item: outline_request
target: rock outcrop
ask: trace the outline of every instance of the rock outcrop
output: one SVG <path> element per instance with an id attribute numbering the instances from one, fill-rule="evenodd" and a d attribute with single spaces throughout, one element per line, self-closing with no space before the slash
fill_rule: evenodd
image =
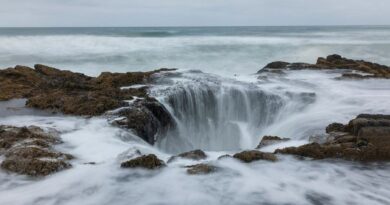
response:
<path id="1" fill-rule="evenodd" d="M 90 77 L 83 74 L 74 72 L 61 70 L 43 65 L 37 64 L 32 68 L 21 66 L 0 70 L 0 100 L 7 100 L 15 98 L 27 98 L 26 106 L 40 109 L 49 110 L 66 114 L 89 116 L 96 116 L 118 108 L 127 107 L 116 114 L 125 118 L 115 121 L 114 124 L 134 130 L 136 134 L 149 143 L 153 144 L 155 140 L 156 134 L 165 132 L 174 126 L 174 121 L 164 106 L 155 99 L 148 96 L 147 91 L 147 87 L 127 88 L 122 87 L 148 83 L 153 79 L 154 74 L 165 71 L 170 71 L 173 69 L 163 69 L 147 72 L 110 73 L 106 71 L 97 77 Z M 132 100 L 138 98 L 130 105 L 127 101 Z"/>
<path id="2" fill-rule="evenodd" d="M 161 160 L 155 155 L 154 154 L 150 154 L 148 155 L 143 155 L 134 159 L 129 160 L 122 163 L 121 162 L 121 167 L 124 168 L 137 168 L 152 169 L 156 169 L 161 168 L 165 166 L 165 163 Z"/>
<path id="3" fill-rule="evenodd" d="M 195 164 L 197 165 L 186 166 L 187 170 L 187 173 L 191 175 L 200 175 L 209 174 L 215 172 L 218 168 L 215 166 L 207 164 Z"/>
<path id="4" fill-rule="evenodd" d="M 313 70 L 332 69 L 348 69 L 348 70 L 360 72 L 361 73 L 351 73 L 347 72 L 342 74 L 341 78 L 355 78 L 359 79 L 370 78 L 383 78 L 390 79 L 390 67 L 374 63 L 361 60 L 354 60 L 346 58 L 336 54 L 333 55 L 330 55 L 325 58 L 321 57 L 318 58 L 316 64 L 302 63 L 292 63 L 280 61 L 273 62 L 266 65 L 262 70 L 258 71 L 258 73 L 266 72 L 270 72 L 277 73 L 276 71 L 289 70 L 298 70 L 309 69 Z"/>
<path id="5" fill-rule="evenodd" d="M 264 136 L 259 144 L 256 148 L 257 149 L 263 148 L 263 147 L 279 143 L 285 142 L 291 140 L 288 138 L 281 138 L 277 136 Z"/>
<path id="6" fill-rule="evenodd" d="M 174 120 L 167 109 L 160 103 L 154 98 L 147 97 L 143 99 L 138 99 L 134 101 L 131 105 L 123 109 L 115 114 L 124 117 L 113 121 L 113 124 L 117 125 L 121 127 L 130 129 L 134 130 L 136 134 L 150 144 L 154 144 L 157 136 L 164 136 L 169 130 L 173 129 L 176 125 Z"/>
<path id="7" fill-rule="evenodd" d="M 177 159 L 178 158 L 182 158 L 194 160 L 199 160 L 206 159 L 207 157 L 206 153 L 204 151 L 200 150 L 192 150 L 194 151 L 185 152 L 180 154 L 176 156 L 171 157 L 168 161 L 168 163 L 169 163 Z"/>
<path id="8" fill-rule="evenodd" d="M 134 96 L 143 97 L 147 96 L 145 88 L 137 88 L 121 89 L 121 87 L 145 83 L 149 81 L 153 74 L 166 70 L 167 69 L 147 72 L 111 73 L 106 72 L 97 77 L 90 77 L 83 74 L 74 72 L 61 70 L 43 65 L 37 64 L 34 69 L 23 66 L 18 66 L 0 71 L 0 90 L 3 90 L 0 94 L 0 100 L 7 100 L 15 98 L 28 98 L 26 106 L 42 109 L 48 109 L 61 112 L 66 114 L 81 115 L 99 115 L 107 111 L 127 105 L 123 100 L 131 100 Z"/>
<path id="9" fill-rule="evenodd" d="M 347 125 L 337 124 L 334 123 L 327 127 L 328 136 L 326 142 L 321 144 L 315 143 L 308 144 L 298 147 L 292 147 L 276 150 L 275 153 L 290 154 L 316 159 L 337 158 L 358 161 L 375 161 L 390 160 L 390 115 L 377 115 L 363 114 L 350 121 Z"/>
<path id="10" fill-rule="evenodd" d="M 245 151 L 238 153 L 234 154 L 233 157 L 243 162 L 248 163 L 259 160 L 276 161 L 277 161 L 277 157 L 273 153 L 269 153 L 263 152 L 256 150 L 251 150 L 249 151 Z"/>
<path id="11" fill-rule="evenodd" d="M 73 156 L 69 154 L 65 154 L 54 150 L 52 146 L 61 143 L 61 140 L 57 137 L 55 132 L 44 132 L 41 128 L 33 126 L 26 127 L 2 126 L 0 128 L 0 154 L 4 155 L 5 159 L 1 162 L 1 168 L 7 171 L 32 176 L 45 176 L 71 167 L 69 160 L 73 159 Z"/>

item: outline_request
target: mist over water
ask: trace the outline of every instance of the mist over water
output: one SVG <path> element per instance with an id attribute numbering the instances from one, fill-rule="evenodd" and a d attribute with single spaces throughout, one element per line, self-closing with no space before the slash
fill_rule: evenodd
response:
<path id="1" fill-rule="evenodd" d="M 390 163 L 364 164 L 339 160 L 302 160 L 289 156 L 277 156 L 281 159 L 275 163 L 261 161 L 245 164 L 232 159 L 216 160 L 219 156 L 247 149 L 254 149 L 265 134 L 291 138 L 288 142 L 262 148 L 262 151 L 272 152 L 277 148 L 302 145 L 308 142 L 309 136 L 324 134 L 326 126 L 333 122 L 346 123 L 360 113 L 381 113 L 390 114 L 390 81 L 378 79 L 358 80 L 336 80 L 339 71 L 288 71 L 285 75 L 263 74 L 264 76 L 254 75 L 261 67 L 273 60 L 299 61 L 314 62 L 317 57 L 335 53 L 351 58 L 364 59 L 390 65 L 390 27 L 245 27 L 223 28 L 48 28 L 0 29 L 0 66 L 5 67 L 23 64 L 43 63 L 96 76 L 102 71 L 122 72 L 138 70 L 144 71 L 164 67 L 179 67 L 178 71 L 162 74 L 148 92 L 167 107 L 177 123 L 177 128 L 159 139 L 155 146 L 150 146 L 131 132 L 112 126 L 105 117 L 86 118 L 56 115 L 20 107 L 24 100 L 19 100 L 0 103 L 0 124 L 21 126 L 32 125 L 60 130 L 63 143 L 55 148 L 76 157 L 72 162 L 72 168 L 41 179 L 33 179 L 0 171 L 0 204 L 23 205 L 134 204 L 138 205 L 173 204 L 276 204 L 373 204 L 383 205 L 390 204 Z M 195 149 L 204 149 L 209 157 L 198 162 L 179 159 L 160 170 L 153 171 L 121 169 L 120 162 L 132 158 L 137 149 L 144 154 L 153 153 L 166 162 L 173 154 Z M 188 176 L 183 166 L 201 163 L 210 163 L 221 168 L 214 174 L 198 176 Z M 97 162 L 93 166 L 87 162 Z"/>

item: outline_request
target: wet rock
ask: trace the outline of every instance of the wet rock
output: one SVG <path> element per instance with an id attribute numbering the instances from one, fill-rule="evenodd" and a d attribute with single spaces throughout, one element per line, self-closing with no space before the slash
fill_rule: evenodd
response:
<path id="1" fill-rule="evenodd" d="M 33 158 L 29 159 L 16 157 L 9 157 L 11 158 L 6 158 L 1 164 L 1 168 L 8 171 L 20 174 L 32 176 L 44 176 L 63 170 L 71 167 L 71 164 L 63 160 L 53 159 L 45 159 Z"/>
<path id="2" fill-rule="evenodd" d="M 121 163 L 121 167 L 124 168 L 137 168 L 154 169 L 161 168 L 165 166 L 165 163 L 161 160 L 155 155 L 153 154 L 148 154 L 150 155 L 145 155 L 138 157 L 134 159 L 129 160 L 125 162 Z"/>
<path id="3" fill-rule="evenodd" d="M 345 126 L 343 124 L 339 123 L 333 123 L 329 125 L 326 128 L 326 133 L 337 132 L 344 132 L 345 130 Z"/>
<path id="4" fill-rule="evenodd" d="M 218 168 L 212 165 L 206 164 L 198 164 L 196 165 L 186 166 L 187 170 L 187 173 L 191 175 L 200 175 L 209 174 L 215 172 Z"/>
<path id="5" fill-rule="evenodd" d="M 277 136 L 264 136 L 259 144 L 256 148 L 257 149 L 259 149 L 263 147 L 279 143 L 285 142 L 291 140 L 288 138 L 281 138 Z"/>
<path id="6" fill-rule="evenodd" d="M 147 91 L 147 87 L 125 88 L 121 87 L 149 83 L 159 72 L 175 70 L 173 69 L 162 69 L 149 72 L 138 72 L 116 73 L 105 72 L 97 77 L 92 77 L 79 73 L 58 69 L 40 64 L 36 64 L 34 69 L 22 66 L 18 66 L 4 70 L 0 70 L 0 100 L 8 100 L 14 98 L 27 98 L 26 106 L 56 112 L 67 114 L 87 116 L 96 116 L 118 108 L 129 107 L 118 114 L 127 119 L 113 123 L 122 127 L 134 130 L 143 139 L 153 145 L 156 136 L 161 135 L 174 126 L 174 121 L 165 107 L 155 99 L 148 97 Z M 138 98 L 131 106 L 126 100 L 132 100 Z"/>
<path id="7" fill-rule="evenodd" d="M 363 140 L 368 142 L 378 147 L 386 146 L 390 145 L 390 126 L 386 127 L 365 127 L 361 128 L 358 134 L 357 139 L 358 140 Z"/>
<path id="8" fill-rule="evenodd" d="M 150 144 L 154 144 L 155 140 L 155 136 L 158 131 L 159 127 L 159 123 L 156 119 L 151 112 L 143 108 L 131 108 L 121 111 L 120 116 L 125 116 L 126 118 L 120 122 L 117 122 L 118 124 L 121 123 L 126 128 L 133 130 L 137 135 Z"/>
<path id="9" fill-rule="evenodd" d="M 61 143 L 61 141 L 58 137 L 56 132 L 52 130 L 47 132 L 36 126 L 24 127 L 5 126 L 1 124 L 0 129 L 0 149 L 5 158 L 1 164 L 1 168 L 7 171 L 22 174 L 33 176 L 45 176 L 64 169 L 72 167 L 68 161 L 74 158 L 72 155 L 59 152 L 52 149 L 52 145 Z"/>
<path id="10" fill-rule="evenodd" d="M 323 159 L 325 158 L 328 153 L 328 156 L 330 152 L 336 153 L 342 150 L 338 147 L 333 147 L 325 148 L 320 145 L 321 144 L 316 143 L 312 143 L 310 144 L 305 145 L 298 147 L 290 147 L 282 149 L 277 149 L 274 153 L 281 154 L 291 154 L 300 156 L 309 157 L 316 159 Z"/>
<path id="11" fill-rule="evenodd" d="M 374 115 L 362 114 L 348 123 L 348 125 L 333 125 L 328 126 L 327 130 L 330 136 L 328 141 L 324 143 L 313 143 L 297 147 L 292 147 L 276 150 L 275 153 L 290 154 L 316 159 L 337 158 L 359 161 L 380 161 L 384 160 L 386 161 L 390 160 L 390 132 L 389 115 Z M 343 130 L 345 132 L 339 132 L 339 130 Z"/>
<path id="12" fill-rule="evenodd" d="M 18 145 L 25 145 L 23 146 L 31 145 L 35 145 L 41 147 L 48 147 L 53 144 L 61 143 L 61 141 L 58 137 L 56 132 L 50 131 L 52 132 L 45 132 L 40 128 L 35 126 L 23 127 L 19 127 L 0 125 L 0 153 L 11 148 L 12 147 Z"/>
<path id="13" fill-rule="evenodd" d="M 182 158 L 192 159 L 195 160 L 199 160 L 207 158 L 207 157 L 206 153 L 201 150 L 195 150 L 191 151 L 179 154 L 178 156 Z"/>
<path id="14" fill-rule="evenodd" d="M 164 69 L 148 72 L 110 73 L 106 72 L 97 77 L 90 77 L 80 73 L 76 73 L 69 71 L 61 70 L 48 66 L 37 64 L 32 68 L 21 66 L 0 70 L 0 91 L 1 89 L 0 100 L 8 100 L 14 98 L 28 98 L 26 105 L 33 108 L 55 110 L 66 114 L 83 115 L 100 115 L 107 111 L 128 105 L 123 100 L 131 100 L 134 96 L 141 97 L 147 97 L 146 88 L 132 89 L 121 89 L 122 86 L 128 86 L 145 83 L 151 80 L 153 75 L 162 71 L 167 71 L 170 69 Z"/>
<path id="15" fill-rule="evenodd" d="M 375 77 L 371 75 L 363 75 L 355 73 L 343 73 L 340 79 L 365 79 Z"/>
<path id="16" fill-rule="evenodd" d="M 304 69 L 318 70 L 325 69 L 329 70 L 334 69 L 348 69 L 352 71 L 357 71 L 363 74 L 351 73 L 343 73 L 340 79 L 347 78 L 363 79 L 368 78 L 390 78 L 390 68 L 387 66 L 369 62 L 361 60 L 355 60 L 344 58 L 340 55 L 334 54 L 335 55 L 330 55 L 325 58 L 319 57 L 317 60 L 316 64 L 302 63 L 290 63 L 279 61 L 273 62 L 268 64 L 258 73 L 263 72 L 271 71 L 277 69 L 301 70 Z"/>
<path id="17" fill-rule="evenodd" d="M 248 163 L 253 162 L 251 161 L 264 160 L 273 161 L 277 161 L 277 156 L 272 153 L 268 153 L 262 152 L 255 150 L 251 150 L 249 151 L 244 151 L 233 155 L 234 158 L 238 159 L 243 162 Z"/>
<path id="18" fill-rule="evenodd" d="M 17 146 L 19 147 L 12 148 L 8 150 L 5 154 L 6 157 L 16 157 L 28 159 L 31 158 L 54 158 L 58 159 L 69 160 L 73 159 L 73 155 L 66 154 L 59 152 L 51 151 L 50 149 L 44 148 L 37 146 Z"/>
<path id="19" fill-rule="evenodd" d="M 359 135 L 361 128 L 368 127 L 390 127 L 390 119 L 382 118 L 371 118 L 371 116 L 365 115 L 363 115 L 364 117 L 359 116 L 355 119 L 350 121 L 346 127 L 346 130 L 354 135 Z M 379 116 L 374 116 L 377 117 Z"/>
<path id="20" fill-rule="evenodd" d="M 0 71 L 0 100 L 8 100 L 14 98 L 22 98 L 29 97 L 37 93 L 34 89 L 41 84 L 43 80 L 40 76 L 34 69 L 24 66 L 19 66 L 19 65 L 14 68 L 8 68 Z"/>
<path id="21" fill-rule="evenodd" d="M 170 114 L 168 110 L 159 102 L 154 98 L 147 97 L 146 100 L 140 102 L 140 106 L 144 107 L 150 111 L 153 115 L 159 122 L 161 126 L 162 127 L 168 129 L 173 126 L 175 126 L 174 123 L 175 122 L 173 118 Z"/>
<path id="22" fill-rule="evenodd" d="M 206 153 L 201 150 L 194 150 L 192 151 L 191 151 L 179 154 L 179 155 L 171 157 L 168 161 L 169 164 L 171 162 L 178 158 L 182 158 L 194 160 L 199 160 L 206 159 L 207 157 Z"/>
<path id="23" fill-rule="evenodd" d="M 117 89 L 106 88 L 105 90 L 93 91 L 70 91 L 54 90 L 50 90 L 42 94 L 38 94 L 34 96 L 29 98 L 26 103 L 26 106 L 34 108 L 46 110 L 59 111 L 65 114 L 82 115 L 86 115 L 91 116 L 100 115 L 107 111 L 129 105 L 124 100 L 133 98 L 131 96 L 127 96 L 126 93 L 122 92 Z"/>
<path id="24" fill-rule="evenodd" d="M 264 68 L 279 69 L 283 69 L 287 68 L 290 64 L 290 63 L 282 61 L 274 61 L 276 62 L 272 62 L 266 65 Z"/>
<path id="25" fill-rule="evenodd" d="M 143 139 L 150 144 L 154 144 L 158 136 L 163 136 L 167 132 L 175 127 L 175 122 L 173 118 L 170 114 L 168 110 L 160 103 L 156 99 L 147 97 L 149 98 L 141 100 L 136 100 L 130 107 L 123 109 L 117 113 L 120 116 L 125 117 L 124 119 L 114 120 L 113 123 L 122 127 L 134 130 L 135 133 Z"/>
<path id="26" fill-rule="evenodd" d="M 316 65 L 305 63 L 290 63 L 292 64 L 288 65 L 288 68 L 292 70 L 310 69 L 316 69 L 319 67 Z"/>
<path id="27" fill-rule="evenodd" d="M 390 115 L 378 114 L 360 114 L 355 118 L 359 119 L 357 118 L 374 119 L 372 120 L 385 119 L 390 120 Z"/>

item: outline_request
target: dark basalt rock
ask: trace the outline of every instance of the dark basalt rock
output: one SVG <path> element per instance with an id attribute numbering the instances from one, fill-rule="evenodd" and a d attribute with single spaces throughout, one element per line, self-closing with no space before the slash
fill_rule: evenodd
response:
<path id="1" fill-rule="evenodd" d="M 352 120 L 347 124 L 349 125 L 332 124 L 327 128 L 327 132 L 329 132 L 329 140 L 326 142 L 321 144 L 317 143 L 313 143 L 297 147 L 292 147 L 276 150 L 275 153 L 290 154 L 316 159 L 337 158 L 358 161 L 375 161 L 390 160 L 390 115 L 375 115 L 363 114 Z"/>
<path id="2" fill-rule="evenodd" d="M 176 125 L 174 120 L 167 109 L 163 105 L 153 98 L 148 97 L 141 100 L 137 100 L 130 106 L 118 112 L 117 114 L 126 118 L 118 120 L 113 121 L 113 123 L 122 127 L 134 130 L 137 135 L 150 144 L 154 144 L 156 140 L 156 137 L 160 136 L 165 135 L 165 133 L 174 128 Z"/>
<path id="3" fill-rule="evenodd" d="M 262 152 L 255 150 L 252 150 L 248 151 L 243 151 L 232 156 L 237 159 L 238 159 L 243 162 L 248 163 L 252 162 L 253 161 L 261 160 L 274 161 L 272 162 L 277 161 L 277 156 L 272 153 L 268 153 Z"/>
<path id="4" fill-rule="evenodd" d="M 125 119 L 120 122 L 125 128 L 128 128 L 134 131 L 137 135 L 150 144 L 154 144 L 155 140 L 155 136 L 158 131 L 159 127 L 159 122 L 150 111 L 144 108 L 130 108 L 124 110 L 119 113 L 121 117 L 122 116 L 126 117 Z"/>
<path id="5" fill-rule="evenodd" d="M 340 55 L 334 54 L 335 55 L 330 55 L 325 58 L 319 57 L 317 60 L 316 64 L 302 63 L 291 63 L 280 61 L 273 62 L 268 64 L 261 70 L 257 73 L 268 72 L 272 72 L 275 70 L 301 70 L 305 69 L 318 70 L 325 69 L 329 70 L 334 69 L 348 69 L 353 71 L 357 71 L 365 74 L 365 75 L 354 73 L 343 73 L 340 79 L 345 78 L 363 79 L 370 78 L 383 78 L 390 79 L 390 68 L 387 66 L 369 62 L 361 60 L 355 60 L 344 58 Z"/>
<path id="6" fill-rule="evenodd" d="M 287 68 L 290 64 L 290 63 L 282 61 L 274 61 L 276 62 L 272 62 L 266 65 L 264 68 L 279 69 L 283 69 Z"/>
<path id="7" fill-rule="evenodd" d="M 72 155 L 61 153 L 52 149 L 52 145 L 61 143 L 61 140 L 56 136 L 56 132 L 44 132 L 41 128 L 33 126 L 18 128 L 20 127 L 6 126 L 2 125 L 0 128 L 0 146 L 1 154 L 4 154 L 5 159 L 1 164 L 1 168 L 11 172 L 33 176 L 45 176 L 64 169 L 72 167 L 68 160 L 74 159 Z"/>
<path id="8" fill-rule="evenodd" d="M 188 152 L 182 153 L 176 156 L 172 156 L 168 161 L 168 163 L 172 162 L 173 161 L 179 157 L 180 158 L 182 158 L 194 160 L 199 160 L 206 159 L 207 157 L 206 153 L 204 151 L 200 150 L 193 150 Z"/>
<path id="9" fill-rule="evenodd" d="M 150 155 L 145 155 L 138 157 L 134 159 L 129 160 L 125 162 L 121 163 L 121 167 L 124 168 L 137 168 L 154 169 L 161 168 L 165 166 L 165 163 L 161 160 L 155 155 L 153 154 L 148 154 Z"/>
<path id="10" fill-rule="evenodd" d="M 264 136 L 259 144 L 256 148 L 257 149 L 259 149 L 263 147 L 279 143 L 288 141 L 291 139 L 287 138 L 281 138 L 277 136 Z"/>
<path id="11" fill-rule="evenodd" d="M 187 169 L 187 173 L 191 175 L 200 175 L 209 174 L 214 172 L 217 171 L 218 168 L 215 166 L 207 164 L 198 164 L 196 165 L 186 166 Z"/>

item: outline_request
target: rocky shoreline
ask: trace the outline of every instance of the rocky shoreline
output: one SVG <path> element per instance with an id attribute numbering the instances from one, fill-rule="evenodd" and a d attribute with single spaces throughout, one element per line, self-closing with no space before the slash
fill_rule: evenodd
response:
<path id="1" fill-rule="evenodd" d="M 0 94 L 0 101 L 8 100 L 16 98 L 28 98 L 26 106 L 41 109 L 48 109 L 61 112 L 65 114 L 94 116 L 102 114 L 107 111 L 122 107 L 128 104 L 123 100 L 131 100 L 135 97 L 147 97 L 146 87 L 121 89 L 121 87 L 142 84 L 146 84 L 153 80 L 153 75 L 160 72 L 169 71 L 173 69 L 162 69 L 149 72 L 139 72 L 117 73 L 103 72 L 97 77 L 92 77 L 79 73 L 58 69 L 43 65 L 37 64 L 32 68 L 18 65 L 13 68 L 8 68 L 0 71 L 0 87 L 2 91 Z"/>
<path id="2" fill-rule="evenodd" d="M 316 64 L 304 63 L 300 62 L 292 63 L 282 61 L 278 61 L 272 62 L 268 64 L 262 69 L 258 71 L 258 75 L 265 72 L 282 73 L 286 70 L 345 70 L 340 77 L 341 78 L 368 79 L 366 78 L 379 78 L 390 79 L 390 67 L 387 66 L 361 60 L 357 60 L 349 59 L 337 54 L 333 54 L 326 57 L 327 58 L 321 57 L 318 58 Z"/>
<path id="3" fill-rule="evenodd" d="M 379 115 L 361 114 L 351 121 L 346 125 L 335 123 L 329 125 L 326 129 L 327 135 L 322 137 L 325 138 L 325 142 L 316 142 L 298 147 L 290 147 L 276 150 L 275 153 L 280 154 L 289 154 L 316 159 L 337 158 L 355 161 L 386 161 L 390 160 L 390 115 Z"/>
<path id="4" fill-rule="evenodd" d="M 62 70 L 43 65 L 38 64 L 31 68 L 24 66 L 18 66 L 0 71 L 0 101 L 21 98 L 27 98 L 26 106 L 32 108 L 47 110 L 54 112 L 60 112 L 64 114 L 82 116 L 98 116 L 115 109 L 124 108 L 113 114 L 122 118 L 119 120 L 114 120 L 112 124 L 128 129 L 132 129 L 143 139 L 153 145 L 155 141 L 154 136 L 160 132 L 164 132 L 174 125 L 174 121 L 164 106 L 155 99 L 147 95 L 147 87 L 149 83 L 153 81 L 154 75 L 163 72 L 173 71 L 175 69 L 163 69 L 147 72 L 112 73 L 106 72 L 102 73 L 97 77 L 92 77 L 79 73 L 74 73 L 70 71 Z M 133 87 L 135 85 L 146 85 Z M 128 103 L 133 100 L 134 102 Z"/>
<path id="5" fill-rule="evenodd" d="M 176 126 L 175 121 L 164 105 L 154 98 L 148 95 L 147 89 L 159 73 L 172 71 L 175 69 L 161 69 L 149 72 L 112 73 L 106 72 L 96 77 L 92 77 L 79 73 L 75 73 L 38 64 L 31 68 L 22 65 L 0 71 L 0 101 L 22 98 L 27 99 L 26 106 L 33 108 L 77 116 L 111 116 L 113 125 L 134 131 L 143 140 L 152 145 L 156 142 L 156 137 L 161 136 Z M 277 150 L 273 153 L 262 152 L 257 149 L 287 141 L 290 139 L 273 136 L 265 136 L 255 149 L 242 151 L 233 155 L 220 156 L 217 160 L 235 159 L 241 162 L 248 163 L 259 160 L 264 160 L 271 163 L 279 161 L 278 156 L 286 154 L 318 160 L 330 158 L 365 162 L 390 160 L 390 115 L 381 115 L 361 114 L 347 124 L 333 123 L 326 128 L 327 135 L 318 137 L 316 142 L 297 147 L 289 147 Z M 0 154 L 5 158 L 1 163 L 1 168 L 7 171 L 32 176 L 45 176 L 71 167 L 72 155 L 55 151 L 54 146 L 62 142 L 55 130 L 44 130 L 38 127 L 17 127 L 0 125 Z M 364 61 L 347 59 L 337 55 L 331 55 L 325 58 L 318 58 L 317 64 L 297 63 L 291 63 L 279 61 L 270 63 L 257 73 L 282 73 L 286 70 L 343 70 L 340 79 L 347 78 L 363 79 L 370 78 L 390 79 L 390 67 Z M 212 163 L 203 161 L 208 159 L 207 154 L 201 150 L 194 150 L 170 157 L 166 162 L 151 154 L 137 154 L 137 157 L 121 162 L 120 167 L 125 168 L 134 168 L 157 169 L 164 168 L 179 158 L 202 162 L 184 167 L 190 175 L 214 173 L 220 169 Z"/>

